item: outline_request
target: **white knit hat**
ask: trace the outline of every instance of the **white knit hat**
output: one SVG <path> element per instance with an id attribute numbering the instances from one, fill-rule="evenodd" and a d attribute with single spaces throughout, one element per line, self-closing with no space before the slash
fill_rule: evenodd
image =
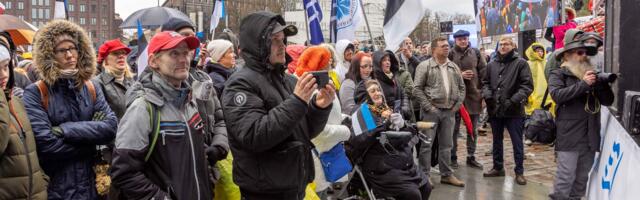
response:
<path id="1" fill-rule="evenodd" d="M 208 43 L 207 48 L 207 50 L 213 62 L 218 62 L 227 51 L 229 48 L 233 48 L 233 44 L 226 40 L 218 39 L 212 41 Z"/>

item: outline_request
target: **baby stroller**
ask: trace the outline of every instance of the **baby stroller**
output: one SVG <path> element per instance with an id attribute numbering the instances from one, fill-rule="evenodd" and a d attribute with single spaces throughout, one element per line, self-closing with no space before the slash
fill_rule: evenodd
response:
<path id="1" fill-rule="evenodd" d="M 422 174 L 422 170 L 419 169 L 412 156 L 414 146 L 421 141 L 425 141 L 426 137 L 422 132 L 428 129 L 432 129 L 436 124 L 427 122 L 419 122 L 410 124 L 399 130 L 393 130 L 382 125 L 378 127 L 373 131 L 375 139 L 375 143 L 371 143 L 366 148 L 353 146 L 361 143 L 352 139 L 344 145 L 347 150 L 347 154 L 354 166 L 345 187 L 337 193 L 337 197 L 344 197 L 345 192 L 348 194 L 346 199 L 368 199 L 373 200 L 378 199 L 375 194 L 380 194 L 381 191 L 375 191 L 375 187 L 376 183 L 369 182 L 375 180 L 368 180 L 367 176 L 372 176 L 364 173 L 374 173 L 370 168 L 371 164 L 366 163 L 362 160 L 371 152 L 377 153 L 384 152 L 387 157 L 401 156 L 408 157 L 412 164 L 408 170 L 416 170 L 416 173 Z M 412 177 L 421 183 L 419 186 L 425 184 L 430 184 L 424 176 Z M 379 199 L 390 199 L 383 192 Z M 375 147 L 371 151 L 373 145 L 380 145 Z M 385 159 L 380 159 L 380 162 L 384 162 Z M 394 166 L 401 168 L 403 166 Z M 375 186 L 371 187 L 371 183 Z"/>

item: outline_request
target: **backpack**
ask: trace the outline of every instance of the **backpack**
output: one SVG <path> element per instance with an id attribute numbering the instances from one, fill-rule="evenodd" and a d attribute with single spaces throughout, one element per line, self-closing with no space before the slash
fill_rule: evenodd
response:
<path id="1" fill-rule="evenodd" d="M 532 114 L 528 120 L 525 125 L 525 137 L 533 141 L 542 143 L 547 144 L 554 142 L 556 138 L 556 125 L 553 117 L 544 104 L 548 95 L 549 91 L 547 89 L 543 98 L 541 109 L 534 110 Z"/>
<path id="2" fill-rule="evenodd" d="M 147 110 L 150 117 L 150 124 L 152 128 L 151 139 L 151 143 L 146 155 L 144 159 L 145 162 L 147 162 L 152 154 L 157 141 L 159 135 L 160 123 L 160 115 L 159 111 L 156 106 L 147 101 L 146 102 L 147 106 Z"/>
<path id="3" fill-rule="evenodd" d="M 35 83 L 40 93 L 41 97 L 41 103 L 45 111 L 48 111 L 49 101 L 49 96 L 48 87 L 44 81 L 40 80 Z M 97 100 L 97 96 L 95 87 L 92 81 L 87 80 L 85 83 L 90 94 L 91 99 L 93 104 L 95 104 Z"/>

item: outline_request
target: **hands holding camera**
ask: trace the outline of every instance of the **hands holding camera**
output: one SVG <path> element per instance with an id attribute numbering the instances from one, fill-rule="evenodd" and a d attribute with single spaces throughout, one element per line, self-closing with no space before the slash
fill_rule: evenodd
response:
<path id="1" fill-rule="evenodd" d="M 582 80 L 588 84 L 589 86 L 593 86 L 596 82 L 597 78 L 595 71 L 589 70 L 591 71 L 587 71 L 583 77 Z"/>
<path id="2" fill-rule="evenodd" d="M 315 90 L 318 86 L 316 79 L 312 74 L 308 73 L 304 73 L 301 77 L 296 84 L 294 91 L 295 95 L 307 103 L 309 102 Z M 323 109 L 328 107 L 332 103 L 335 96 L 335 88 L 333 83 L 329 82 L 324 88 L 320 88 L 315 100 L 315 105 Z"/>

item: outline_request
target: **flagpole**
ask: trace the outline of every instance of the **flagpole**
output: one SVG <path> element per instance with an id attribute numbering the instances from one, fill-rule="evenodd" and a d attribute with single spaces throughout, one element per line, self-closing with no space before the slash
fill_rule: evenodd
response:
<path id="1" fill-rule="evenodd" d="M 359 4 L 360 3 L 362 10 L 362 11 L 365 21 L 368 32 L 372 45 L 374 45 L 374 51 L 375 49 L 375 45 L 374 41 L 370 27 L 368 20 L 362 0 L 358 0 Z"/>
<path id="2" fill-rule="evenodd" d="M 310 32 L 308 20 L 308 15 L 306 7 L 306 5 L 303 5 L 303 7 L 305 14 L 304 13 L 305 17 L 304 16 L 305 21 L 306 35 L 306 36 L 308 44 L 310 45 L 311 43 L 309 33 L 310 35 Z"/>

